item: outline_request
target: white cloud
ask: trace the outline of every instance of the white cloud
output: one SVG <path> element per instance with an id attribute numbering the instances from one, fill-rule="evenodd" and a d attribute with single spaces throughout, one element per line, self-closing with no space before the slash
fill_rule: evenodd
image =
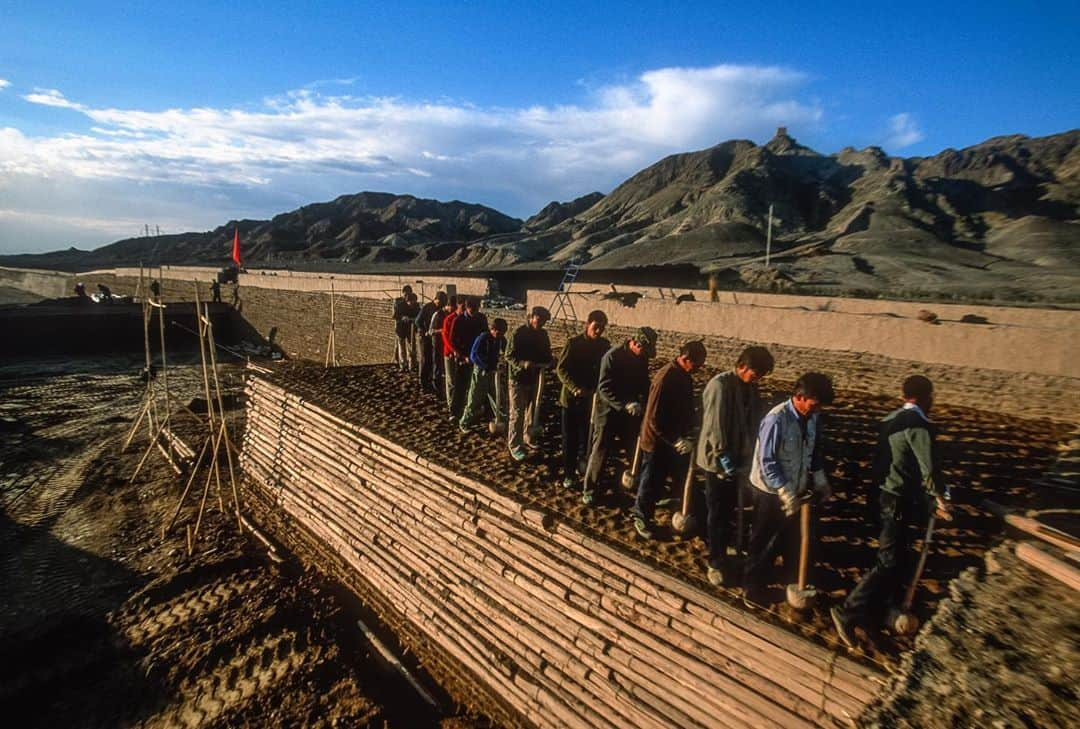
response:
<path id="1" fill-rule="evenodd" d="M 911 113 L 903 112 L 890 117 L 888 134 L 882 146 L 891 150 L 897 150 L 924 140 L 925 136 L 917 120 Z"/>
<path id="2" fill-rule="evenodd" d="M 822 118 L 821 106 L 798 98 L 808 79 L 796 70 L 765 66 L 721 65 L 707 68 L 669 68 L 647 71 L 632 81 L 597 88 L 585 103 L 565 106 L 483 107 L 452 100 L 429 101 L 319 93 L 319 86 L 348 85 L 349 79 L 313 83 L 246 108 L 129 109 L 92 107 L 67 98 L 59 89 L 38 89 L 22 97 L 30 103 L 77 111 L 91 122 L 89 131 L 35 137 L 13 128 L 0 129 L 0 173 L 50 179 L 75 179 L 88 186 L 103 181 L 170 186 L 174 191 L 224 187 L 235 202 L 237 188 L 246 188 L 245 205 L 261 198 L 255 209 L 236 210 L 236 215 L 272 215 L 283 196 L 309 202 L 363 189 L 378 189 L 483 202 L 524 218 L 551 199 L 566 199 L 596 189 L 605 190 L 666 154 L 704 147 L 736 136 L 766 140 L 779 124 L 803 131 L 817 126 Z M 107 218 L 126 218 L 128 213 L 118 209 Z"/>
<path id="3" fill-rule="evenodd" d="M 9 80 L 2 78 L 0 78 L 0 90 L 4 90 L 3 89 L 8 87 L 12 84 Z"/>

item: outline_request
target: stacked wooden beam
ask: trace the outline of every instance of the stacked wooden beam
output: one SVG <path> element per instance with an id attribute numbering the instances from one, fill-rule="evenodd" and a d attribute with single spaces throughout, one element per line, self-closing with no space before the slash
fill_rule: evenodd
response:
<path id="1" fill-rule="evenodd" d="M 528 724 L 539 726 L 731 726 L 827 726 L 850 723 L 877 692 L 880 674 L 736 609 L 560 521 L 554 516 L 423 458 L 381 436 L 311 404 L 266 378 L 252 377 L 248 386 L 249 404 L 242 462 L 250 481 L 337 554 L 425 636 L 491 689 Z"/>

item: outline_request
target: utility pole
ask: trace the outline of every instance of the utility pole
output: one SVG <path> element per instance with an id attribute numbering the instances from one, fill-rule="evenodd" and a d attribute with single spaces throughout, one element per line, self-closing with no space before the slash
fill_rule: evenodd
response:
<path id="1" fill-rule="evenodd" d="M 156 235 L 159 236 L 161 235 L 160 226 L 158 225 L 155 226 L 156 230 Z"/>
<path id="2" fill-rule="evenodd" d="M 148 224 L 144 224 L 144 231 L 145 237 L 150 237 L 149 225 Z"/>
<path id="3" fill-rule="evenodd" d="M 770 267 L 771 249 L 771 233 L 773 221 L 773 205 L 770 202 L 768 214 L 767 237 L 766 247 L 765 264 L 766 268 Z"/>

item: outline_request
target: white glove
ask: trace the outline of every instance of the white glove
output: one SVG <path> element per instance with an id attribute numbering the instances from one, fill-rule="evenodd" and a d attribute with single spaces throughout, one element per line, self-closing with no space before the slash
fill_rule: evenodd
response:
<path id="1" fill-rule="evenodd" d="M 692 440 L 684 437 L 677 440 L 673 446 L 675 451 L 680 454 L 683 455 L 689 454 L 692 450 L 694 445 Z"/>
<path id="2" fill-rule="evenodd" d="M 813 474 L 814 493 L 823 501 L 830 501 L 833 497 L 833 491 L 824 470 L 816 470 Z"/>
<path id="3" fill-rule="evenodd" d="M 642 411 L 642 406 L 638 401 L 628 403 L 625 407 L 626 412 L 633 417 L 636 417 L 640 415 Z"/>
<path id="4" fill-rule="evenodd" d="M 787 483 L 779 489 L 777 493 L 782 505 L 783 513 L 788 516 L 794 515 L 798 510 L 800 504 L 794 487 L 791 483 Z"/>

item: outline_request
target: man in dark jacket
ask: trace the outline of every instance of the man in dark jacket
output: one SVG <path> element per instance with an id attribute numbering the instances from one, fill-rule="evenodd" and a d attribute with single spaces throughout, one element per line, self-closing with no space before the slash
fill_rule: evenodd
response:
<path id="1" fill-rule="evenodd" d="M 642 327 L 626 342 L 609 350 L 601 360 L 589 458 L 584 482 L 582 499 L 584 504 L 592 505 L 597 497 L 600 480 L 609 450 L 618 442 L 628 454 L 632 450 L 649 388 L 648 361 L 656 352 L 657 332 L 649 327 Z"/>
<path id="2" fill-rule="evenodd" d="M 589 313 L 584 333 L 571 338 L 563 348 L 556 366 L 556 374 L 561 383 L 559 403 L 562 409 L 563 464 L 564 468 L 563 488 L 573 488 L 576 471 L 584 472 L 584 461 L 588 446 L 587 439 L 591 415 L 592 400 L 599 380 L 600 362 L 610 347 L 609 341 L 602 336 L 608 321 L 605 313 L 599 309 Z"/>
<path id="3" fill-rule="evenodd" d="M 447 296 L 444 291 L 438 291 L 433 299 L 423 305 L 414 321 L 414 325 L 419 341 L 419 374 L 421 391 L 427 393 L 435 393 L 434 378 L 434 351 L 430 331 L 431 322 L 436 312 L 441 310 L 446 304 Z"/>
<path id="4" fill-rule="evenodd" d="M 850 647 L 855 647 L 854 626 L 866 623 L 869 618 L 880 619 L 891 605 L 900 605 L 905 576 L 912 573 L 905 557 L 909 548 L 909 523 L 925 519 L 932 512 L 936 518 L 947 521 L 952 519 L 940 468 L 939 453 L 936 446 L 936 425 L 928 419 L 933 403 L 933 386 L 929 379 L 919 374 L 906 378 L 902 386 L 903 406 L 886 416 L 880 423 L 874 470 L 875 480 L 880 487 L 878 502 L 881 528 L 877 558 L 873 567 L 862 579 L 840 607 L 832 607 L 832 619 L 840 638 Z"/>
<path id="5" fill-rule="evenodd" d="M 420 309 L 416 294 L 411 291 L 404 296 L 403 303 L 396 307 L 395 313 L 398 359 L 398 364 L 402 371 L 413 371 L 416 367 L 416 341 L 414 323 Z"/>
<path id="6" fill-rule="evenodd" d="M 394 363 L 403 369 L 403 364 L 401 358 L 401 348 L 398 339 L 398 333 L 401 320 L 406 303 L 407 297 L 413 293 L 412 287 L 406 284 L 402 288 L 402 295 L 393 299 L 392 304 L 392 311 L 391 315 L 394 323 L 395 348 L 394 353 Z"/>
<path id="7" fill-rule="evenodd" d="M 554 363 L 549 337 L 544 328 L 551 314 L 545 307 L 533 307 L 527 322 L 516 330 L 509 344 L 506 356 L 508 367 L 509 393 L 508 447 L 514 460 L 520 461 L 528 457 L 524 447 L 534 450 L 538 448 L 527 435 L 528 428 L 534 419 L 534 409 L 538 404 L 537 390 L 541 371 Z"/>
<path id="8" fill-rule="evenodd" d="M 472 376 L 473 365 L 469 357 L 475 339 L 488 329 L 488 323 L 485 315 L 479 311 L 480 299 L 473 295 L 466 298 L 465 312 L 457 317 L 454 321 L 451 333 L 451 343 L 456 364 L 453 398 L 451 404 L 451 416 L 456 421 L 460 421 L 465 405 Z"/>
<path id="9" fill-rule="evenodd" d="M 689 465 L 693 444 L 690 436 L 694 426 L 695 415 L 692 373 L 705 364 L 706 350 L 702 341 L 691 341 L 683 344 L 677 357 L 658 372 L 652 380 L 641 429 L 641 471 L 635 504 L 632 511 L 635 529 L 642 538 L 651 539 L 653 535 L 653 518 L 656 504 L 670 475 L 678 483 Z"/>
<path id="10" fill-rule="evenodd" d="M 491 412 L 495 414 L 496 406 L 492 397 L 496 369 L 506 346 L 505 336 L 508 326 L 505 319 L 495 318 L 492 322 L 488 331 L 481 334 L 475 339 L 470 352 L 470 358 L 473 368 L 471 381 L 466 405 L 459 426 L 462 433 L 468 433 L 477 423 L 485 406 L 490 404 Z"/>
<path id="11" fill-rule="evenodd" d="M 710 583 L 717 586 L 723 585 L 727 546 L 731 543 L 729 523 L 740 504 L 740 489 L 745 493 L 758 425 L 763 412 L 763 404 L 756 382 L 773 371 L 774 359 L 765 347 L 753 346 L 742 350 L 733 369 L 714 376 L 705 387 L 702 396 L 702 427 L 696 450 L 695 466 L 705 474 L 705 538 L 708 548 L 708 563 L 707 576 Z"/>

